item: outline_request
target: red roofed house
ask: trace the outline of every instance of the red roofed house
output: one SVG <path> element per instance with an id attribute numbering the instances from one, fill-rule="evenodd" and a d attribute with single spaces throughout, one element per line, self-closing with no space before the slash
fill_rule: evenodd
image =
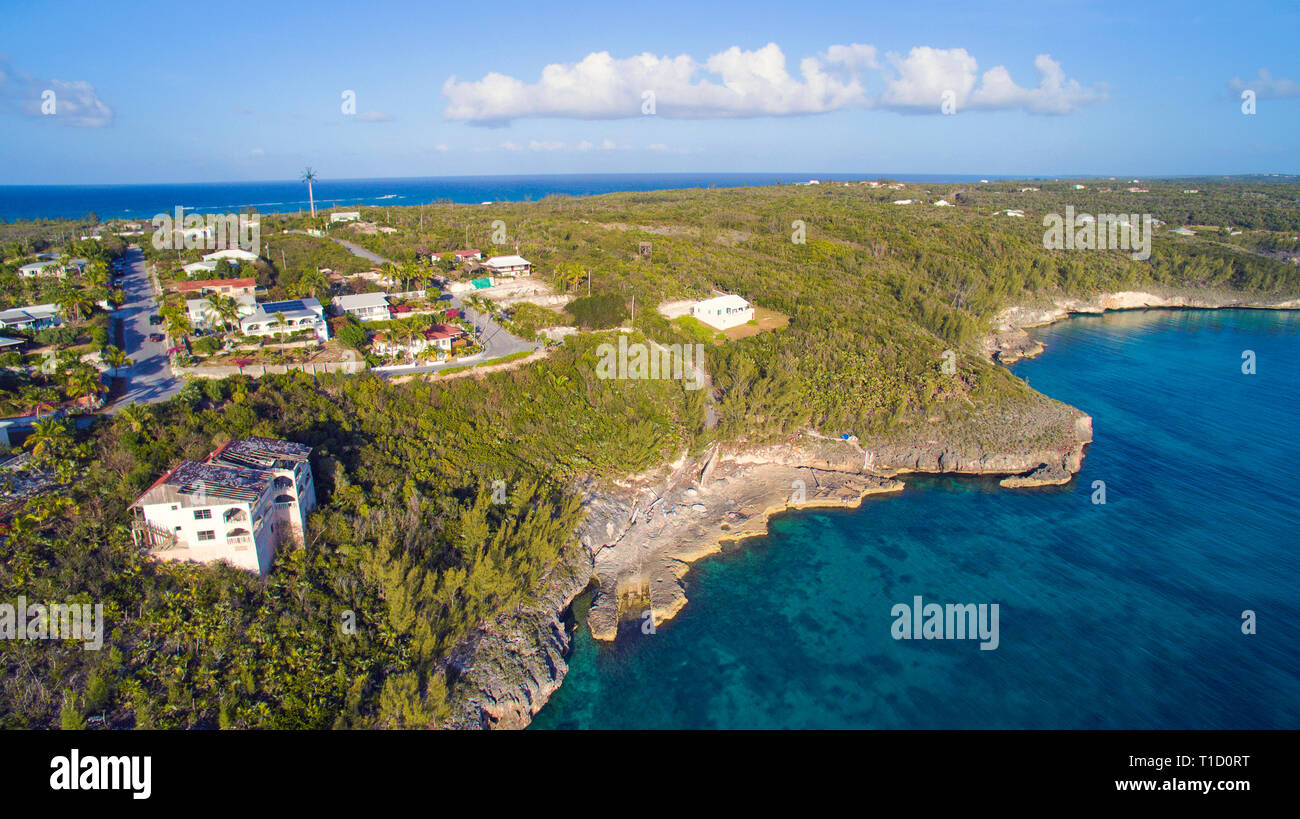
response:
<path id="1" fill-rule="evenodd" d="M 431 349 L 446 351 L 450 350 L 455 340 L 465 335 L 465 331 L 458 326 L 447 324 L 437 324 L 428 328 L 410 341 L 404 342 L 391 338 L 389 334 L 376 334 L 373 347 L 376 352 L 383 354 L 415 356 Z"/>

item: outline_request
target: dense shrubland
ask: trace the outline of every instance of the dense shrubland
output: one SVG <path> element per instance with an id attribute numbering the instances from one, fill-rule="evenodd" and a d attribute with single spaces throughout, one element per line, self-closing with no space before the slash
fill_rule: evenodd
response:
<path id="1" fill-rule="evenodd" d="M 654 312 L 658 301 L 733 291 L 791 318 L 786 329 L 705 347 L 713 390 L 685 390 L 680 382 L 597 379 L 596 347 L 619 332 L 599 329 L 569 339 L 541 362 L 485 377 L 394 385 L 372 376 L 234 378 L 191 386 L 167 404 L 123 412 L 85 432 L 43 432 L 39 460 L 59 476 L 59 489 L 9 512 L 0 599 L 61 600 L 73 595 L 104 602 L 111 635 L 104 650 L 5 640 L 0 725 L 78 725 L 99 714 L 116 726 L 346 727 L 431 725 L 445 716 L 457 689 L 439 661 L 470 629 L 535 594 L 545 573 L 565 557 L 581 513 L 571 488 L 577 479 L 641 472 L 715 440 L 753 442 L 778 438 L 811 425 L 831 434 L 897 431 L 919 417 L 958 419 L 973 411 L 995 419 L 1031 392 L 1020 380 L 980 359 L 976 346 L 995 312 L 1012 303 L 1136 286 L 1297 294 L 1300 271 L 1275 254 L 1296 248 L 1291 234 L 1217 232 L 1187 240 L 1157 234 L 1151 260 L 1139 263 L 1118 252 L 1053 252 L 1042 249 L 1041 216 L 1070 204 L 1085 212 L 1149 212 L 1169 223 L 1300 231 L 1295 185 L 1247 185 L 1151 185 L 1151 194 L 1104 193 L 1054 182 L 1022 195 L 1009 183 L 970 188 L 955 208 L 889 205 L 892 198 L 957 199 L 953 186 L 910 186 L 906 192 L 835 186 L 639 193 L 523 204 L 363 209 L 363 217 L 399 227 L 398 234 L 348 237 L 398 262 L 471 244 L 490 252 L 490 222 L 506 221 L 511 241 L 559 289 L 578 296 L 566 312 L 591 329 L 633 323 L 631 340 L 695 343 L 701 335 Z M 179 457 L 200 458 L 224 438 L 253 433 L 310 443 L 320 503 L 304 545 L 287 548 L 266 580 L 222 567 L 157 564 L 130 547 L 127 504 Z M 259 280 L 287 291 L 313 266 L 343 267 L 330 242 L 277 232 L 312 225 L 303 215 L 264 216 L 275 259 L 259 264 Z M 515 317 L 536 329 L 549 316 L 524 308 Z M 957 376 L 940 371 L 946 350 L 956 353 Z M 1026 209 L 1025 220 L 994 215 L 1008 206 Z M 805 223 L 807 243 L 791 241 L 794 221 Z M 708 401 L 715 401 L 717 425 L 705 424 Z M 640 241 L 653 244 L 649 260 L 638 255 Z"/>

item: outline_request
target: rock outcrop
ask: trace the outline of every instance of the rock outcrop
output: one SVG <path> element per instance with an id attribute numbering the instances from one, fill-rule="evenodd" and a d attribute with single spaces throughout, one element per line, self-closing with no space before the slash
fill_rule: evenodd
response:
<path id="1" fill-rule="evenodd" d="M 453 683 L 454 713 L 445 727 L 524 729 L 565 678 L 572 633 L 562 618 L 576 596 L 586 588 L 592 573 L 591 554 L 584 549 L 575 549 L 568 561 L 549 573 L 537 600 L 497 618 L 494 622 L 475 630 L 453 650 L 443 665 Z"/>
<path id="2" fill-rule="evenodd" d="M 1177 293 L 1161 294 L 1145 291 L 1120 291 L 1089 298 L 1057 298 L 1049 306 L 1014 306 L 1003 311 L 993 320 L 994 330 L 984 341 L 984 351 L 991 360 L 1008 363 L 1043 352 L 1042 345 L 1029 337 L 1023 329 L 1049 324 L 1075 314 L 1098 314 L 1110 311 L 1157 308 L 1217 309 L 1222 308 L 1283 309 L 1300 309 L 1300 298 L 1262 298 L 1256 295 L 1237 293 Z"/>

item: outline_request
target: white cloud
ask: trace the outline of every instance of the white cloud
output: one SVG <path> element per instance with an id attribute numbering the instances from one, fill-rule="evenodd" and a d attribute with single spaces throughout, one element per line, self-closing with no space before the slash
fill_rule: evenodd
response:
<path id="1" fill-rule="evenodd" d="M 88 82 L 37 78 L 12 68 L 8 61 L 0 61 L 0 105 L 14 113 L 29 117 L 42 118 L 65 125 L 81 127 L 103 127 L 112 124 L 113 112 L 98 96 L 93 86 Z M 52 99 L 54 113 L 46 115 L 41 109 L 45 99 Z M 49 97 L 46 91 L 53 92 L 53 98 Z"/>
<path id="2" fill-rule="evenodd" d="M 528 146 L 530 151 L 543 151 L 547 152 L 564 150 L 565 146 L 565 142 L 551 141 L 541 142 L 543 141 L 531 140 Z"/>
<path id="3" fill-rule="evenodd" d="M 577 150 L 585 152 L 595 150 L 617 150 L 621 147 L 625 149 L 630 146 L 620 146 L 612 140 L 608 138 L 604 138 L 598 145 L 588 140 L 582 140 L 577 146 Z"/>
<path id="4" fill-rule="evenodd" d="M 797 78 L 788 71 L 785 55 L 774 42 L 753 51 L 734 46 L 701 62 L 688 55 L 661 57 L 646 53 L 631 58 L 615 58 L 607 52 L 593 52 L 575 64 L 547 64 L 534 84 L 493 71 L 477 81 L 446 80 L 442 89 L 449 102 L 443 113 L 449 119 L 496 127 L 520 118 L 545 117 L 597 120 L 641 117 L 648 92 L 653 94 L 655 115 L 667 118 L 699 119 L 819 114 L 849 108 L 876 107 L 901 111 L 938 113 L 944 91 L 953 90 L 959 108 L 982 110 L 1019 109 L 1038 114 L 1064 114 L 1105 99 L 1105 92 L 1066 79 L 1058 63 L 1045 54 L 1035 58 L 1041 81 L 1036 89 L 1017 86 L 1003 66 L 994 67 L 978 79 L 976 59 L 963 49 L 914 48 L 906 57 L 888 55 L 892 70 L 880 67 L 875 47 L 866 44 L 832 45 L 817 56 L 801 59 Z M 869 95 L 865 83 L 877 71 L 886 86 L 880 95 Z"/>
<path id="5" fill-rule="evenodd" d="M 449 149 L 448 145 L 440 143 L 433 146 L 434 150 L 440 152 L 447 152 Z"/>
<path id="6" fill-rule="evenodd" d="M 905 58 L 891 53 L 889 59 L 896 73 L 886 80 L 886 88 L 876 102 L 877 107 L 913 113 L 938 113 L 948 91 L 958 110 L 1022 110 L 1036 114 L 1068 114 L 1105 99 L 1105 92 L 1098 88 L 1084 88 L 1075 80 L 1067 80 L 1059 64 L 1045 53 L 1034 58 L 1040 81 L 1036 88 L 1025 88 L 1016 84 L 1005 67 L 997 66 L 985 72 L 977 83 L 977 60 L 964 49 L 938 49 L 917 46 Z"/>
<path id="7" fill-rule="evenodd" d="M 1260 69 L 1256 78 L 1249 81 L 1243 81 L 1239 78 L 1233 78 L 1229 84 L 1230 88 L 1237 92 L 1245 90 L 1253 90 L 1258 98 L 1265 99 L 1279 99 L 1300 97 L 1300 83 L 1284 78 L 1274 78 L 1268 70 Z"/>
<path id="8" fill-rule="evenodd" d="M 1017 108 L 1036 114 L 1062 115 L 1073 113 L 1081 108 L 1106 100 L 1106 91 L 1099 87 L 1085 88 L 1077 80 L 1067 79 L 1059 63 L 1046 54 L 1035 56 L 1034 64 L 1039 74 L 1039 85 L 1034 88 L 1021 88 L 1012 81 L 1009 72 L 1000 65 L 984 73 L 980 87 L 972 93 L 968 106 L 975 109 L 991 110 Z"/>
<path id="9" fill-rule="evenodd" d="M 863 92 L 856 76 L 864 62 L 875 58 L 870 46 L 837 46 L 819 58 L 807 58 L 800 63 L 801 80 L 790 75 L 781 49 L 773 43 L 751 52 L 734 47 L 699 62 L 689 56 L 659 57 L 648 53 L 617 60 L 607 52 L 592 53 L 576 64 L 554 64 L 544 67 L 538 82 L 531 84 L 494 72 L 475 82 L 461 82 L 452 76 L 442 87 L 450 102 L 444 113 L 447 118 L 482 125 L 500 125 L 523 117 L 558 117 L 582 119 L 616 119 L 642 116 L 647 91 L 654 94 L 654 114 L 670 118 L 743 117 L 825 112 L 862 101 Z"/>
<path id="10" fill-rule="evenodd" d="M 250 155 L 257 156 L 264 155 L 264 150 L 259 147 L 255 147 L 250 151 Z"/>
<path id="11" fill-rule="evenodd" d="M 394 117 L 387 113 L 373 109 L 362 112 L 356 116 L 359 121 L 370 123 L 387 122 L 393 121 Z"/>

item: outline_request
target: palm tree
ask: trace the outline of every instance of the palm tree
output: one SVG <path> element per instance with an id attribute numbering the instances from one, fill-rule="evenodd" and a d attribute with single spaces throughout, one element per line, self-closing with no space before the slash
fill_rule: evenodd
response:
<path id="1" fill-rule="evenodd" d="M 95 287 L 106 287 L 109 281 L 109 271 L 107 263 L 98 259 L 90 263 L 87 270 L 86 281 L 91 285 Z"/>
<path id="2" fill-rule="evenodd" d="M 29 408 L 32 415 L 39 419 L 41 411 L 52 412 L 59 399 L 58 393 L 50 387 L 39 387 L 26 392 L 23 396 L 22 401 L 23 405 Z"/>
<path id="3" fill-rule="evenodd" d="M 299 298 L 308 297 L 321 298 L 322 294 L 328 297 L 329 283 L 324 274 L 317 268 L 304 271 L 294 286 L 294 292 Z"/>
<path id="4" fill-rule="evenodd" d="M 390 287 L 399 281 L 400 273 L 399 267 L 391 261 L 387 261 L 382 264 L 382 268 L 384 275 L 390 283 Z"/>
<path id="5" fill-rule="evenodd" d="M 93 309 L 93 305 L 89 298 L 81 291 L 69 289 L 59 295 L 57 299 L 60 308 L 69 319 L 74 321 L 83 320 L 89 316 Z"/>
<path id="6" fill-rule="evenodd" d="M 43 460 L 53 455 L 70 441 L 70 435 L 66 424 L 61 421 L 50 418 L 36 421 L 32 432 L 22 445 L 31 451 L 33 457 L 39 461 Z"/>
<path id="7" fill-rule="evenodd" d="M 146 404 L 134 403 L 122 408 L 118 414 L 118 419 L 130 426 L 135 433 L 142 433 L 153 418 Z"/>
<path id="8" fill-rule="evenodd" d="M 393 326 L 390 330 L 390 336 L 394 342 L 406 347 L 407 359 L 413 361 L 415 354 L 412 344 L 417 337 L 421 336 L 420 332 L 412 323 L 401 323 Z"/>
<path id="9" fill-rule="evenodd" d="M 422 273 L 420 266 L 416 263 L 412 261 L 403 263 L 400 267 L 400 273 L 403 285 L 402 290 L 405 292 L 409 291 L 411 283 L 417 280 L 421 277 Z"/>
<path id="10" fill-rule="evenodd" d="M 555 271 L 559 282 L 563 284 L 565 289 L 568 290 L 575 286 L 588 276 L 587 271 L 579 264 L 575 262 L 564 262 L 557 266 Z"/>
<path id="11" fill-rule="evenodd" d="M 101 354 L 101 360 L 106 364 L 114 371 L 114 375 L 119 375 L 118 371 L 123 367 L 129 366 L 133 363 L 131 359 L 127 357 L 124 351 L 114 346 L 110 345 L 105 347 Z"/>
<path id="12" fill-rule="evenodd" d="M 212 293 L 206 298 L 205 311 L 214 322 L 220 322 L 227 331 L 233 324 L 239 320 L 239 304 L 232 298 L 216 293 Z"/>
<path id="13" fill-rule="evenodd" d="M 174 339 L 178 339 L 189 334 L 194 329 L 187 313 L 172 304 L 161 311 L 164 318 L 164 326 L 167 333 Z"/>
<path id="14" fill-rule="evenodd" d="M 302 175 L 301 179 L 307 183 L 309 192 L 310 212 L 312 217 L 315 217 L 313 186 L 313 181 L 318 177 L 309 165 Z"/>
<path id="15" fill-rule="evenodd" d="M 79 368 L 69 372 L 65 382 L 64 389 L 69 398 L 75 400 L 86 397 L 96 396 L 107 391 L 100 380 L 97 372 L 89 369 Z"/>

